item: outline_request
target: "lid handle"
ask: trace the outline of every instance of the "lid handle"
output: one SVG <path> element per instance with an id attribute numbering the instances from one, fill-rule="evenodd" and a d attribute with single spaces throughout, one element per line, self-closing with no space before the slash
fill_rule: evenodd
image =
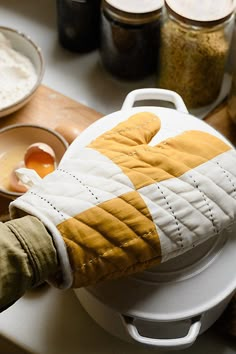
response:
<path id="1" fill-rule="evenodd" d="M 161 339 L 145 337 L 139 334 L 138 330 L 134 324 L 134 319 L 130 317 L 126 316 L 122 316 L 122 321 L 125 328 L 128 333 L 133 340 L 139 343 L 156 348 L 165 350 L 170 349 L 170 350 L 177 349 L 183 349 L 188 347 L 192 345 L 196 339 L 199 334 L 201 326 L 201 316 L 199 316 L 192 318 L 192 322 L 188 331 L 187 335 L 181 338 Z"/>
<path id="2" fill-rule="evenodd" d="M 131 91 L 126 97 L 122 106 L 122 110 L 126 110 L 132 108 L 134 104 L 136 101 L 145 100 L 159 100 L 173 103 L 176 109 L 177 110 L 184 113 L 188 113 L 188 111 L 181 96 L 175 92 L 170 90 L 160 89 L 150 88 L 146 88 L 148 89 L 139 89 Z"/>

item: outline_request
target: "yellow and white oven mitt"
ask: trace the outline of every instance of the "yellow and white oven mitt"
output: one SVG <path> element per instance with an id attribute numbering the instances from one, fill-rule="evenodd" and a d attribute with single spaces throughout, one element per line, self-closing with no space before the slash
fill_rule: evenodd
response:
<path id="1" fill-rule="evenodd" d="M 181 254 L 211 237 L 219 235 L 224 229 L 235 222 L 236 214 L 236 151 L 220 139 L 201 131 L 188 131 L 164 141 L 153 147 L 148 144 L 161 128 L 159 118 L 152 113 L 142 112 L 135 115 L 99 137 L 86 147 L 80 148 L 76 140 L 66 153 L 57 170 L 32 187 L 29 191 L 12 203 L 10 207 L 12 217 L 19 217 L 27 213 L 38 217 L 52 234 L 63 270 L 64 280 L 62 287 L 77 287 L 89 285 L 105 279 L 115 278 L 137 272 Z"/>

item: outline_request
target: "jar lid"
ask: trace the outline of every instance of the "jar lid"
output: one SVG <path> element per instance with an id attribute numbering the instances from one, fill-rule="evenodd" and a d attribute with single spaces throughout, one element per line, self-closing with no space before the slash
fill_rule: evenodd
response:
<path id="1" fill-rule="evenodd" d="M 161 14 L 161 11 L 164 4 L 164 0 L 108 0 L 104 0 L 103 4 L 106 11 L 112 18 L 122 23 L 133 25 L 139 25 L 149 23 L 158 20 Z"/>
<path id="2" fill-rule="evenodd" d="M 193 23 L 205 25 L 210 24 L 217 24 L 222 22 L 231 16 L 234 11 L 235 5 L 233 0 L 224 0 L 226 1 L 218 0 L 206 0 L 202 1 L 190 0 L 165 0 L 166 8 L 176 16 L 177 15 L 178 17 L 186 22 L 186 20 Z"/>
<path id="3" fill-rule="evenodd" d="M 161 9 L 165 1 L 161 0 L 111 0 L 106 0 L 106 3 L 113 7 L 114 8 L 121 11 L 134 14 L 140 14 L 149 13 Z"/>

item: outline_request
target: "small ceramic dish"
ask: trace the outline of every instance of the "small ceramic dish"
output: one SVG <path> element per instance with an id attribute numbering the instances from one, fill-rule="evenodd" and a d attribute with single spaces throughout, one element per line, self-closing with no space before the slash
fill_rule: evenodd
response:
<path id="1" fill-rule="evenodd" d="M 33 96 L 40 84 L 42 80 L 44 73 L 44 61 L 43 56 L 40 49 L 26 34 L 22 33 L 17 30 L 11 28 L 0 26 L 0 31 L 6 39 L 10 41 L 12 48 L 13 49 L 28 58 L 34 66 L 37 78 L 35 84 L 27 92 L 22 98 L 18 99 L 13 103 L 7 106 L 0 109 L 0 117 L 3 117 L 12 113 L 24 106 Z"/>
<path id="2" fill-rule="evenodd" d="M 10 177 L 12 172 L 19 162 L 23 160 L 27 148 L 31 145 L 37 143 L 43 143 L 49 145 L 55 153 L 55 165 L 57 166 L 67 149 L 68 144 L 64 138 L 58 133 L 52 130 L 42 126 L 26 124 L 18 124 L 9 126 L 0 130 L 0 167 L 1 171 L 0 178 L 0 195 L 13 200 L 23 194 L 10 189 Z"/>

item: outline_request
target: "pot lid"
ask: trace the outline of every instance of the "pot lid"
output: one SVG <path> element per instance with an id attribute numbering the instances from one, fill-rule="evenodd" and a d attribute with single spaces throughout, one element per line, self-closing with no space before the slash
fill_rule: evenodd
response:
<path id="1" fill-rule="evenodd" d="M 232 236 L 236 233 L 236 224 L 231 230 L 227 230 L 222 234 L 205 242 L 184 254 L 144 272 L 133 276 L 113 281 L 108 281 L 86 289 L 102 302 L 120 313 L 143 319 L 156 320 L 174 320 L 191 317 L 206 311 L 219 303 L 236 289 L 236 259 L 235 255 L 236 249 L 236 238 Z M 81 147 L 85 146 L 98 136 L 125 120 L 135 113 L 147 111 L 156 114 L 161 121 L 161 129 L 150 144 L 154 145 L 185 130 L 201 130 L 212 134 L 229 143 L 222 135 L 209 125 L 192 115 L 169 108 L 147 106 L 133 108 L 116 112 L 101 118 L 80 134 L 79 141 Z M 78 139 L 76 147 L 78 148 Z"/>
<path id="2" fill-rule="evenodd" d="M 234 0 L 224 0 L 226 1 L 218 0 L 204 0 L 203 2 L 194 0 L 165 0 L 166 5 L 169 10 L 175 15 L 179 16 L 183 20 L 189 20 L 193 22 L 208 23 L 213 23 L 221 22 L 227 19 L 234 11 Z"/>

